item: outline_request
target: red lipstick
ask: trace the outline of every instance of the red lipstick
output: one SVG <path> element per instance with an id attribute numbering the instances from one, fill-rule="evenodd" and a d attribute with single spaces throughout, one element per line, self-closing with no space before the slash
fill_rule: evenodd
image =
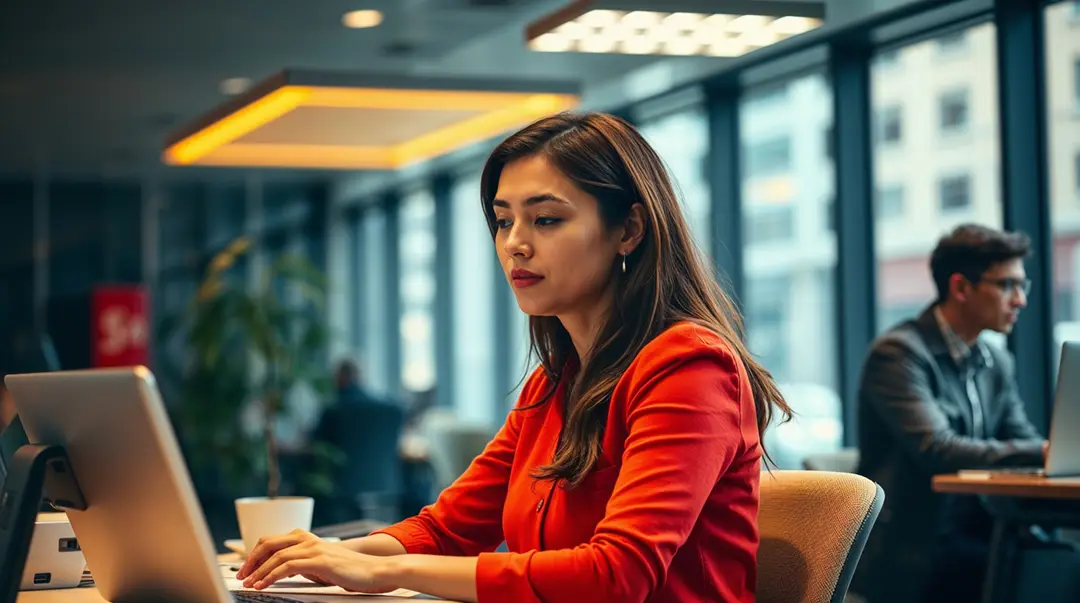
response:
<path id="1" fill-rule="evenodd" d="M 525 288 L 539 283 L 543 278 L 542 276 L 524 269 L 516 268 L 511 271 L 511 278 L 513 285 L 517 288 Z"/>

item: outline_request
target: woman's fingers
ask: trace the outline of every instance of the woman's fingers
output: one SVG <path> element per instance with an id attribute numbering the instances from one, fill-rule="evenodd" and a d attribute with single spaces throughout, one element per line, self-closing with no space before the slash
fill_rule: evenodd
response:
<path id="1" fill-rule="evenodd" d="M 245 585 L 249 587 L 256 582 L 262 579 L 270 572 L 283 563 L 310 555 L 309 551 L 314 545 L 316 541 L 303 541 L 280 549 L 263 562 L 256 567 L 244 581 Z"/>
<path id="2" fill-rule="evenodd" d="M 307 532 L 300 530 L 295 530 L 286 534 L 266 537 L 261 538 L 249 554 L 247 559 L 241 567 L 236 576 L 238 580 L 244 580 L 272 556 L 281 550 L 295 545 L 315 537 Z"/>
<path id="3" fill-rule="evenodd" d="M 271 585 L 280 580 L 300 574 L 310 573 L 315 569 L 317 562 L 311 558 L 300 558 L 286 561 L 277 566 L 271 571 L 255 582 L 252 586 L 256 589 L 263 589 Z"/>

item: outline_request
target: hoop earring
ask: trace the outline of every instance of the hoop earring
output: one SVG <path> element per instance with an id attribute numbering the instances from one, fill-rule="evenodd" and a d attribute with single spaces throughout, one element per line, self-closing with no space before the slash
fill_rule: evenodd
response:
<path id="1" fill-rule="evenodd" d="M 627 270 L 626 261 L 627 254 L 625 252 L 622 256 L 622 272 L 625 274 Z"/>

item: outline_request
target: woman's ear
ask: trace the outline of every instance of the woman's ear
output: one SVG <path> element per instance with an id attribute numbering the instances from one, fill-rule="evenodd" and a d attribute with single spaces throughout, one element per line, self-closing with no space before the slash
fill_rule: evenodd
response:
<path id="1" fill-rule="evenodd" d="M 623 233 L 620 242 L 620 254 L 626 255 L 632 253 L 640 243 L 644 235 L 646 226 L 646 218 L 644 205 L 640 203 L 634 203 L 631 207 L 628 215 L 623 225 Z"/>

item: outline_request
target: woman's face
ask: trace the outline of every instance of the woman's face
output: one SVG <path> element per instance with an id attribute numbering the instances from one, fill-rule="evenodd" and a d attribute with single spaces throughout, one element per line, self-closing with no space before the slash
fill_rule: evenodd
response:
<path id="1" fill-rule="evenodd" d="M 609 303 L 609 285 L 619 260 L 620 244 L 623 228 L 606 228 L 601 217 L 597 199 L 581 190 L 541 155 L 527 157 L 508 163 L 502 170 L 493 205 L 497 230 L 495 241 L 498 257 L 522 311 L 532 316 L 566 316 L 580 313 L 593 314 L 597 308 Z"/>

